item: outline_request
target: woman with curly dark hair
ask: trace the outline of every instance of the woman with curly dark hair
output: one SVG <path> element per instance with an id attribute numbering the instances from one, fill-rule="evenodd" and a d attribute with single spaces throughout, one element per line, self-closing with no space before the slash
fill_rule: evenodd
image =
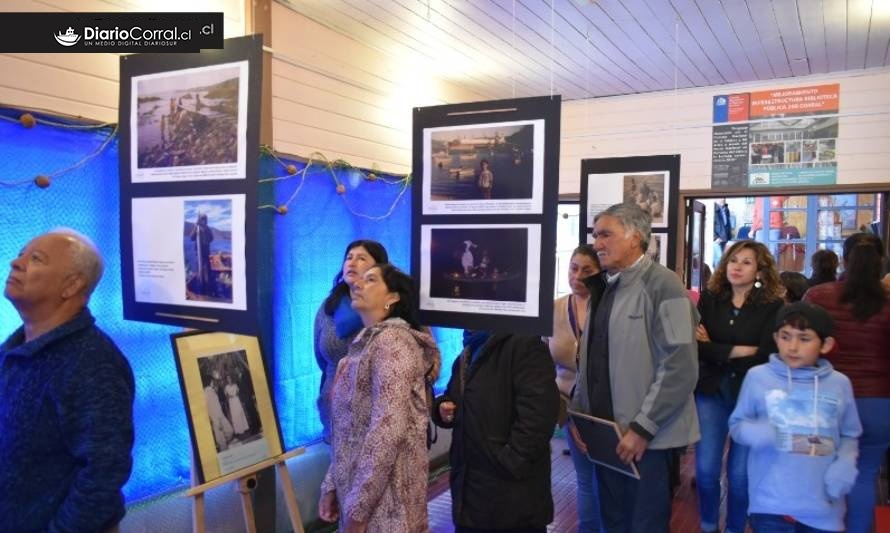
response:
<path id="1" fill-rule="evenodd" d="M 747 240 L 737 242 L 727 249 L 697 304 L 702 319 L 696 331 L 699 350 L 699 378 L 695 395 L 702 439 L 696 444 L 696 475 L 702 531 L 719 531 L 720 483 L 723 453 L 728 432 L 728 419 L 733 410 L 745 373 L 753 366 L 764 363 L 776 349 L 772 334 L 776 314 L 783 304 L 782 295 L 784 290 L 780 282 L 775 261 L 766 246 L 759 242 Z M 727 463 L 728 478 L 726 532 L 743 533 L 746 527 L 748 501 L 747 478 L 747 448 L 731 441 Z"/>
<path id="2" fill-rule="evenodd" d="M 881 284 L 882 264 L 885 250 L 880 238 L 873 234 L 857 233 L 847 238 L 843 246 L 844 276 L 840 281 L 822 284 L 809 290 L 803 300 L 824 307 L 834 319 L 837 348 L 825 356 L 837 370 L 846 375 L 851 381 L 863 432 L 859 440 L 858 475 L 854 487 L 847 497 L 847 531 L 851 533 L 871 532 L 876 498 L 875 483 L 883 458 L 890 444 L 890 369 L 890 292 Z"/>

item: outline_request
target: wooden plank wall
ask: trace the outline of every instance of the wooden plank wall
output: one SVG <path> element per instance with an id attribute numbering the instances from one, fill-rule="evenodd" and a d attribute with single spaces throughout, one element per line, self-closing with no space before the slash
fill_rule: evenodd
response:
<path id="1" fill-rule="evenodd" d="M 119 54 L 45 53 L 47 54 L 0 54 L 0 105 L 35 108 L 107 122 L 117 122 L 118 115 Z M 245 34 L 244 0 L 203 0 L 186 3 L 172 1 L 130 0 L 125 3 L 99 0 L 0 0 L 0 12 L 64 12 L 171 11 L 222 11 L 224 15 L 225 37 L 231 37 Z M 57 31 L 46 27 L 45 31 Z"/>
<path id="2" fill-rule="evenodd" d="M 326 27 L 276 2 L 272 2 L 272 84 L 273 146 L 284 153 L 306 157 L 317 150 L 330 158 L 343 158 L 355 165 L 397 173 L 410 172 L 412 107 L 483 100 L 487 98 L 447 78 L 448 73 L 430 73 L 428 65 L 412 65 L 391 51 L 371 48 L 351 39 L 347 31 Z M 560 194 L 578 194 L 581 158 L 678 153 L 682 155 L 681 184 L 682 189 L 702 189 L 710 186 L 711 144 L 711 103 L 713 95 L 767 88 L 789 87 L 837 82 L 841 84 L 841 120 L 838 144 L 839 183 L 890 182 L 890 153 L 883 148 L 890 145 L 890 68 L 880 68 L 830 76 L 822 75 L 785 80 L 564 102 L 561 133 Z M 0 105 L 33 107 L 105 121 L 117 121 L 118 61 L 117 54 L 0 54 Z M 0 0 L 0 11 L 105 11 L 121 8 L 104 0 Z M 201 9 L 222 9 L 226 14 L 226 36 L 245 34 L 244 0 L 207 0 Z"/>
<path id="3" fill-rule="evenodd" d="M 324 26 L 278 3 L 274 3 L 272 12 L 273 36 L 272 86 L 274 145 L 277 150 L 304 157 L 317 150 L 330 159 L 342 158 L 357 166 L 369 168 L 376 164 L 381 170 L 397 173 L 409 173 L 411 164 L 411 121 L 412 107 L 481 100 L 485 99 L 440 77 L 428 76 L 412 65 L 403 64 L 393 54 L 363 45 L 342 32 Z"/>
<path id="4" fill-rule="evenodd" d="M 840 76 L 815 76 L 750 84 L 737 84 L 705 88 L 565 102 L 562 107 L 560 170 L 560 194 L 578 194 L 580 190 L 580 163 L 581 159 L 681 153 L 681 189 L 705 189 L 710 188 L 712 116 L 712 100 L 715 95 L 776 88 L 785 88 L 832 83 L 840 83 L 840 117 L 838 145 L 838 184 L 890 183 L 890 123 L 890 69 L 882 68 Z"/>

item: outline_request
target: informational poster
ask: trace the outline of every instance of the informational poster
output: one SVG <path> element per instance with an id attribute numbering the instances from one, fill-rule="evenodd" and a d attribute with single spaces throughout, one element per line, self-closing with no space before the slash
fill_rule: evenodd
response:
<path id="1" fill-rule="evenodd" d="M 420 108 L 414 110 L 413 136 L 412 251 L 412 273 L 418 286 L 420 318 L 423 324 L 547 336 L 552 333 L 555 265 L 558 191 L 560 96 L 528 98 Z"/>
<path id="2" fill-rule="evenodd" d="M 712 140 L 712 189 L 725 189 L 819 185 L 835 184 L 837 177 L 837 152 L 839 97 L 839 84 L 820 85 L 715 96 L 713 101 L 714 121 Z"/>
<path id="3" fill-rule="evenodd" d="M 124 315 L 126 319 L 164 323 L 190 328 L 249 334 L 257 333 L 256 234 L 262 41 L 258 35 L 225 40 L 223 49 L 190 54 L 137 54 L 121 56 L 120 95 L 120 161 L 121 263 Z"/>

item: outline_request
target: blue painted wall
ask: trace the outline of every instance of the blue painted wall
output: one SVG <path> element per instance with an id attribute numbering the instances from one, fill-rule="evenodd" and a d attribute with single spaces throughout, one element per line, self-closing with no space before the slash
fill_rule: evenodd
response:
<path id="1" fill-rule="evenodd" d="M 102 328 L 112 336 L 130 360 L 136 377 L 137 393 L 135 408 L 136 438 L 133 473 L 124 490 L 129 503 L 181 487 L 189 482 L 190 462 L 189 436 L 169 336 L 179 328 L 123 320 L 120 276 L 118 147 L 116 141 L 90 162 L 53 180 L 50 188 L 40 189 L 28 181 L 38 174 L 50 174 L 76 163 L 103 143 L 110 131 L 85 131 L 41 125 L 29 130 L 16 123 L 0 119 L 0 186 L 0 256 L 7 264 L 31 237 L 60 225 L 75 228 L 94 239 L 106 259 L 106 272 L 89 305 Z M 286 216 L 271 215 L 272 251 L 259 265 L 272 279 L 271 341 L 273 386 L 285 442 L 289 448 L 318 439 L 321 427 L 314 407 L 320 375 L 312 350 L 312 320 L 341 264 L 344 245 L 359 237 L 383 241 L 396 265 L 408 269 L 410 246 L 410 190 L 397 200 L 400 188 L 380 181 L 365 182 L 357 171 L 341 170 L 337 172 L 348 190 L 339 196 L 329 175 L 311 172 Z M 447 381 L 451 363 L 460 349 L 459 334 L 452 330 L 437 331 L 445 361 L 439 388 Z M 298 178 L 261 185 L 261 194 L 285 203 L 299 184 Z M 6 337 L 20 325 L 20 319 L 6 299 L 0 299 L 0 336 Z M 261 177 L 282 176 L 287 172 L 276 162 L 264 157 Z M 392 214 L 377 221 L 363 217 L 384 215 L 395 202 Z M 26 184 L 5 185 L 22 179 Z"/>

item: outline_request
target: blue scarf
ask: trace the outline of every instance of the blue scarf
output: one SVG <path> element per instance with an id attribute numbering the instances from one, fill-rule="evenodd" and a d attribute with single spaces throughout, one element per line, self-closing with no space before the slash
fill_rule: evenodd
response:
<path id="1" fill-rule="evenodd" d="M 468 366 L 472 365 L 475 362 L 479 355 L 482 347 L 491 336 L 491 331 L 477 330 L 473 331 L 469 330 L 464 330 L 463 338 L 464 346 L 469 348 L 471 357 Z"/>
<path id="2" fill-rule="evenodd" d="M 360 316 L 351 308 L 351 300 L 348 296 L 341 299 L 339 304 L 335 310 L 332 317 L 334 322 L 335 330 L 337 337 L 341 339 L 345 339 L 359 331 L 363 325 Z"/>

